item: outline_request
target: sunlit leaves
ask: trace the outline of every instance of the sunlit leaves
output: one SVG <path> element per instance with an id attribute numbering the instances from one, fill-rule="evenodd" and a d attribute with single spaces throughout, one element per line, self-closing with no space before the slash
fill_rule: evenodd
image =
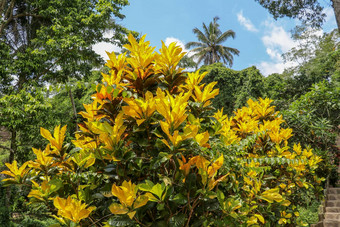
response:
<path id="1" fill-rule="evenodd" d="M 157 95 L 156 104 L 157 102 L 156 108 L 159 113 L 165 118 L 165 122 L 174 130 L 178 128 L 184 121 L 187 117 L 188 116 L 186 108 L 188 104 L 188 100 L 190 96 L 190 93 L 182 93 L 174 97 L 168 93 L 165 94 L 161 89 L 157 89 Z"/>
<path id="2" fill-rule="evenodd" d="M 55 148 L 57 153 L 59 153 L 61 150 L 63 145 L 64 137 L 65 139 L 66 126 L 63 126 L 60 130 L 60 125 L 58 126 L 56 126 L 54 130 L 53 137 L 49 131 L 43 128 L 40 128 L 40 131 L 41 135 L 51 143 L 52 148 Z"/>
<path id="3" fill-rule="evenodd" d="M 150 117 L 151 117 L 154 112 L 156 109 L 156 101 L 151 92 L 147 91 L 145 94 L 145 99 L 135 99 L 127 98 L 123 100 L 129 105 L 127 106 L 123 106 L 122 108 L 124 112 L 124 114 L 133 118 L 136 120 L 138 126 L 141 124 Z"/>
<path id="4" fill-rule="evenodd" d="M 81 202 L 81 201 L 74 199 L 70 196 L 66 199 L 62 198 L 58 196 L 53 201 L 54 206 L 58 209 L 58 215 L 62 217 L 72 221 L 76 223 L 78 223 L 83 219 L 87 218 L 90 214 L 90 213 L 96 208 L 92 206 L 87 208 L 87 204 Z"/>
<path id="5" fill-rule="evenodd" d="M 267 190 L 262 193 L 260 198 L 264 199 L 265 200 L 270 203 L 273 203 L 274 201 L 279 202 L 281 202 L 283 199 L 281 195 L 279 193 L 279 188 L 275 188 Z"/>
<path id="6" fill-rule="evenodd" d="M 163 41 L 162 43 L 162 47 L 160 50 L 160 54 L 156 54 L 156 72 L 165 75 L 170 74 L 170 75 L 175 73 L 177 74 L 184 70 L 181 68 L 177 68 L 177 66 L 179 62 L 185 54 L 185 52 L 182 52 L 182 48 L 176 45 L 176 43 L 172 43 L 168 46 L 166 46 Z"/>
<path id="7" fill-rule="evenodd" d="M 148 196 L 144 195 L 137 196 L 138 187 L 130 181 L 129 182 L 125 181 L 124 181 L 121 186 L 116 186 L 114 183 L 111 190 L 113 195 L 118 198 L 121 204 L 114 203 L 110 205 L 109 210 L 114 214 L 128 214 L 131 219 L 132 219 L 136 212 L 132 210 L 139 208 L 143 206 L 148 202 L 149 198 Z"/>
<path id="8" fill-rule="evenodd" d="M 9 170 L 2 171 L 1 174 L 3 174 L 13 177 L 11 178 L 6 178 L 2 180 L 5 181 L 9 181 L 17 183 L 23 183 L 22 181 L 25 177 L 30 169 L 28 168 L 26 168 L 28 164 L 28 162 L 24 163 L 21 167 L 18 168 L 17 162 L 15 159 L 12 164 L 8 163 L 5 163 L 6 166 Z"/>
<path id="9" fill-rule="evenodd" d="M 39 149 L 32 148 L 34 153 L 36 156 L 36 160 L 34 161 L 29 161 L 28 164 L 31 167 L 37 170 L 47 172 L 52 166 L 55 162 L 52 156 L 50 156 L 51 154 L 50 147 L 48 144 L 43 152 Z"/>
<path id="10" fill-rule="evenodd" d="M 73 155 L 72 158 L 71 158 L 74 163 L 80 167 L 87 168 L 91 166 L 95 163 L 95 159 L 96 160 L 94 155 L 91 151 L 83 149 Z"/>
<path id="11" fill-rule="evenodd" d="M 202 87 L 202 85 L 200 85 L 201 82 L 207 74 L 209 72 L 200 73 L 200 71 L 198 70 L 195 72 L 191 72 L 187 74 L 187 78 L 183 87 L 189 90 L 194 90 L 196 86 Z"/>
<path id="12" fill-rule="evenodd" d="M 166 186 L 164 183 L 160 184 L 159 183 L 155 184 L 152 182 L 148 180 L 144 183 L 139 185 L 139 190 L 149 192 L 144 195 L 148 197 L 149 201 L 156 202 L 163 201 L 165 197 L 166 187 Z"/>
<path id="13" fill-rule="evenodd" d="M 28 193 L 28 197 L 30 197 L 43 202 L 48 202 L 46 201 L 51 200 L 52 194 L 62 187 L 62 181 L 60 180 L 53 180 L 47 181 L 49 180 L 44 180 L 40 186 L 37 182 L 33 181 L 32 180 L 33 186 L 33 187 L 29 194 Z M 35 201 L 31 199 L 31 203 L 35 202 Z"/>
<path id="14" fill-rule="evenodd" d="M 211 83 L 210 83 L 202 89 L 200 86 L 194 86 L 194 92 L 193 97 L 196 102 L 198 102 L 203 103 L 203 107 L 210 105 L 210 101 L 209 100 L 215 97 L 219 93 L 219 89 L 213 89 L 217 82 L 213 82 Z"/>

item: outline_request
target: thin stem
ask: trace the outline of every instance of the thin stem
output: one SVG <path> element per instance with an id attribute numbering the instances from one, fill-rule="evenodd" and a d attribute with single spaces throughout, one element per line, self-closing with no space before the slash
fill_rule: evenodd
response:
<path id="1" fill-rule="evenodd" d="M 198 204 L 198 200 L 200 197 L 199 195 L 194 202 L 192 207 L 191 208 L 189 215 L 188 221 L 187 222 L 186 227 L 189 227 L 190 220 L 192 216 L 193 212 L 195 208 Z"/>
<path id="2" fill-rule="evenodd" d="M 111 216 L 115 214 L 109 214 L 107 215 L 92 223 L 93 224 L 95 224 L 106 218 Z"/>
<path id="3" fill-rule="evenodd" d="M 140 224 L 142 226 L 147 226 L 143 224 L 139 221 L 138 220 L 135 216 L 134 219 L 138 224 Z"/>

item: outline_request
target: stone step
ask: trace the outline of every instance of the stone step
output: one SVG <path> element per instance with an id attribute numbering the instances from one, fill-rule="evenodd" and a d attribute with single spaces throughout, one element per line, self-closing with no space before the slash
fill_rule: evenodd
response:
<path id="1" fill-rule="evenodd" d="M 328 200 L 330 201 L 326 201 L 326 207 L 340 207 L 340 200 Z"/>
<path id="2" fill-rule="evenodd" d="M 336 220 L 340 221 L 340 213 L 326 213 L 322 215 L 324 216 L 324 220 Z"/>
<path id="3" fill-rule="evenodd" d="M 340 227 L 340 221 L 336 220 L 324 220 L 322 221 L 321 221 L 316 224 L 313 224 L 310 226 L 315 227 Z"/>
<path id="4" fill-rule="evenodd" d="M 340 194 L 327 194 L 327 200 L 340 200 Z"/>
<path id="5" fill-rule="evenodd" d="M 327 213 L 340 213 L 340 207 L 326 207 L 325 210 Z"/>
<path id="6" fill-rule="evenodd" d="M 327 190 L 327 194 L 340 194 L 340 188 L 330 188 L 328 189 Z"/>

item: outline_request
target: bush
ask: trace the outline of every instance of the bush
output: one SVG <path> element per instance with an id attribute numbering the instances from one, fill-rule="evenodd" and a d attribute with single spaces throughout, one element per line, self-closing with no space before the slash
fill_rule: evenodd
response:
<path id="1" fill-rule="evenodd" d="M 168 48 L 163 44 L 159 54 L 142 38 L 138 44 L 133 37 L 129 36 L 130 44 L 124 47 L 130 51 L 130 56 L 109 54 L 110 59 L 106 64 L 112 71 L 108 74 L 103 74 L 103 82 L 98 84 L 91 104 L 84 104 L 86 111 L 79 113 L 86 119 L 79 125 L 81 132 L 77 133 L 72 145 L 63 143 L 67 126 L 57 126 L 52 135 L 48 130 L 41 128 L 41 135 L 50 142 L 44 150 L 33 149 L 37 159 L 24 163 L 19 169 L 15 160 L 12 164 L 5 164 L 10 170 L 1 172 L 11 177 L 4 180 L 8 184 L 24 184 L 32 188 L 28 196 L 32 205 L 44 204 L 62 225 L 73 226 L 93 226 L 99 224 L 110 226 L 214 226 L 289 225 L 304 224 L 298 221 L 297 205 L 302 206 L 306 204 L 306 195 L 317 194 L 322 190 L 318 185 L 323 180 L 314 174 L 322 160 L 309 149 L 303 149 L 300 144 L 289 145 L 288 140 L 292 135 L 292 129 L 280 127 L 283 122 L 282 117 L 276 113 L 269 99 L 255 101 L 249 100 L 248 106 L 236 111 L 233 117 L 223 116 L 223 109 L 212 114 L 211 101 L 218 93 L 218 89 L 214 89 L 216 82 L 200 84 L 206 73 L 197 72 L 185 74 L 183 69 L 177 66 L 184 53 L 173 42 Z"/>

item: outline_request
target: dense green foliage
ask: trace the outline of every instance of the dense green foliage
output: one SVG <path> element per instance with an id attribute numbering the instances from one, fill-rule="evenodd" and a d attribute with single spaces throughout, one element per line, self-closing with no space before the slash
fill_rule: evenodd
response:
<path id="1" fill-rule="evenodd" d="M 223 108 L 225 113 L 231 114 L 234 110 L 241 107 L 245 105 L 248 99 L 251 98 L 256 99 L 260 97 L 264 97 L 264 81 L 265 79 L 256 67 L 252 67 L 239 71 L 233 70 L 225 67 L 222 63 L 218 63 L 207 66 L 203 66 L 200 70 L 203 72 L 207 71 L 208 73 L 205 78 L 204 82 L 209 82 L 216 81 L 218 82 L 216 86 L 220 89 L 220 94 L 214 99 L 213 106 L 218 109 Z"/>
<path id="2" fill-rule="evenodd" d="M 0 44 L 0 57 L 2 63 L 0 67 L 0 94 L 1 100 L 0 125 L 12 134 L 11 144 L 7 149 L 11 151 L 10 160 L 14 159 L 14 155 L 18 155 L 17 148 L 23 145 L 28 146 L 33 145 L 32 138 L 28 140 L 21 137 L 34 137 L 34 133 L 30 132 L 27 127 L 33 128 L 42 125 L 49 128 L 49 121 L 57 120 L 53 113 L 37 108 L 38 103 L 49 103 L 48 92 L 40 91 L 36 92 L 35 90 L 42 90 L 38 87 L 46 86 L 46 82 L 53 83 L 69 83 L 74 78 L 79 79 L 91 76 L 93 68 L 97 67 L 103 63 L 99 56 L 93 51 L 92 46 L 98 42 L 105 41 L 120 45 L 125 42 L 124 36 L 129 31 L 116 22 L 124 17 L 121 12 L 122 7 L 128 4 L 128 0 L 102 1 L 38 1 L 6 0 L 1 3 Z M 66 86 L 73 107 L 74 101 L 71 86 Z M 108 29 L 113 33 L 112 37 L 106 38 L 105 33 Z M 32 102 L 37 99 L 37 105 L 31 104 L 26 104 L 26 100 Z M 48 120 L 38 115 L 50 116 Z M 72 108 L 75 116 L 76 109 Z"/>
<path id="3" fill-rule="evenodd" d="M 307 22 L 314 26 L 321 26 L 324 20 L 325 15 L 323 11 L 323 8 L 317 0 L 298 1 L 286 0 L 272 1 L 274 0 L 254 0 L 261 4 L 264 7 L 272 14 L 275 19 L 286 16 L 288 17 L 297 18 L 305 22 Z"/>
<path id="4" fill-rule="evenodd" d="M 128 4 L 127 0 L 104 1 L 34 1 L 8 0 L 4 1 L 1 15 L 5 15 L 1 23 L 0 38 L 1 44 L 7 52 L 2 51 L 0 57 L 9 63 L 6 66 L 8 71 L 0 75 L 1 79 L 11 74 L 12 80 L 17 79 L 15 84 L 18 89 L 22 88 L 24 84 L 32 83 L 36 83 L 40 84 L 44 81 L 48 80 L 61 81 L 67 81 L 67 77 L 74 77 L 79 78 L 88 75 L 94 65 L 99 65 L 101 62 L 98 55 L 92 49 L 92 45 L 101 41 L 106 41 L 118 44 L 125 39 L 122 35 L 126 34 L 127 30 L 115 21 L 124 17 L 120 12 L 122 7 Z M 104 35 L 107 30 L 114 30 L 113 37 L 107 38 Z"/>
<path id="5" fill-rule="evenodd" d="M 254 0 L 258 2 L 272 14 L 275 19 L 286 16 L 292 18 L 297 18 L 305 24 L 307 24 L 313 27 L 321 27 L 321 26 L 325 20 L 326 14 L 325 15 L 323 4 L 328 4 L 333 7 L 336 21 L 338 26 L 338 31 L 340 32 L 340 0 L 333 0 L 325 1 L 322 5 L 321 1 L 315 0 L 306 0 L 302 1 L 288 0 Z"/>

